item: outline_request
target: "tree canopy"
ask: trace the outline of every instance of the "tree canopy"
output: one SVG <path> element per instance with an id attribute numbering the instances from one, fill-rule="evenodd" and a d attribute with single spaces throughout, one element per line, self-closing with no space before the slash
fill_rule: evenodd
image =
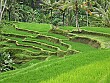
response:
<path id="1" fill-rule="evenodd" d="M 15 21 L 26 22 L 30 22 L 47 23 L 52 23 L 54 20 L 59 19 L 58 25 L 62 25 L 65 26 L 67 25 L 79 27 L 77 26 L 105 26 L 110 27 L 110 1 L 108 0 L 74 0 L 76 1 L 70 0 L 1 0 L 0 5 L 0 20 Z"/>

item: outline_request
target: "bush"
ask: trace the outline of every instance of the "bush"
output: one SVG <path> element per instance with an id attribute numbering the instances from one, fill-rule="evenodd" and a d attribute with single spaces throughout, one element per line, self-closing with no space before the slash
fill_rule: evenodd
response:
<path id="1" fill-rule="evenodd" d="M 59 21 L 61 20 L 59 18 L 55 18 L 52 23 L 54 26 L 57 26 Z"/>
<path id="2" fill-rule="evenodd" d="M 10 70 L 14 70 L 15 68 L 12 66 L 13 62 L 9 53 L 3 52 L 5 53 L 0 53 L 0 72 L 5 72 Z"/>

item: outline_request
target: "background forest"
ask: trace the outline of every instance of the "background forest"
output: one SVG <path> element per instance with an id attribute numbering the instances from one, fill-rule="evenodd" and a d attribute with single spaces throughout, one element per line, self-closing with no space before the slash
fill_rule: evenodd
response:
<path id="1" fill-rule="evenodd" d="M 108 0 L 6 0 L 7 1 L 6 6 L 3 13 L 2 19 L 6 21 L 12 21 L 29 22 L 46 23 L 51 23 L 55 25 L 63 25 L 67 26 L 67 25 L 71 26 L 75 26 L 75 16 L 78 15 L 78 21 L 79 25 L 77 26 L 103 26 L 110 27 L 110 1 Z M 5 0 L 2 1 L 4 1 L 5 4 Z"/>

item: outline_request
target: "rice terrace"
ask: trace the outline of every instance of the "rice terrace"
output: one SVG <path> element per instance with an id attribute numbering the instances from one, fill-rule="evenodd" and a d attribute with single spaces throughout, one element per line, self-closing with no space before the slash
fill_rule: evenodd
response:
<path id="1" fill-rule="evenodd" d="M 0 83 L 110 83 L 110 0 L 0 0 Z"/>

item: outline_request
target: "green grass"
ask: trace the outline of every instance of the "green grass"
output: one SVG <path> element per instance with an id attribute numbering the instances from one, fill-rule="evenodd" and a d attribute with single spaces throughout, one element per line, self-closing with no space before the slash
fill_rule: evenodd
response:
<path id="1" fill-rule="evenodd" d="M 80 28 L 85 30 L 97 32 L 110 34 L 110 28 L 98 27 L 80 27 Z M 67 31 L 77 30 L 77 28 L 70 26 L 63 26 L 65 27 L 60 26 L 59 28 L 63 30 L 69 30 Z"/>
<path id="2" fill-rule="evenodd" d="M 58 44 L 51 42 L 50 42 L 46 40 L 34 38 L 27 38 L 24 40 L 34 41 L 38 42 L 45 43 L 49 45 L 51 45 L 57 47 L 58 47 L 62 50 L 67 50 L 67 48 L 59 44 Z"/>
<path id="3" fill-rule="evenodd" d="M 102 43 L 101 44 L 105 45 L 104 46 L 104 48 L 110 48 L 110 38 L 102 36 L 96 36 L 88 34 L 78 34 L 76 35 L 80 36 L 93 39 L 98 41 Z M 76 34 L 76 33 L 75 32 L 75 34 Z"/>
<path id="4" fill-rule="evenodd" d="M 49 60 L 43 61 L 39 63 L 34 64 L 25 68 L 22 69 L 24 70 L 19 69 L 12 71 L 2 73 L 2 75 L 0 75 L 0 80 L 6 79 L 4 78 L 7 77 L 10 75 L 17 75 L 17 74 L 22 72 L 25 71 L 25 72 L 32 69 L 33 66 L 35 68 L 33 69 L 47 65 L 50 63 L 52 63 L 54 61 L 59 60 L 57 61 L 61 60 L 60 57 L 59 59 L 55 59 L 51 60 L 47 61 Z M 26 64 L 25 63 L 25 65 L 26 65 Z"/>
<path id="5" fill-rule="evenodd" d="M 69 41 L 69 38 L 66 37 L 58 34 L 49 33 L 48 31 L 50 30 L 50 25 L 48 24 L 28 23 L 19 22 L 21 23 L 16 23 L 16 24 L 18 27 L 19 28 L 38 32 L 41 34 L 49 36 L 55 37 L 61 40 L 65 43 L 71 45 L 71 48 L 77 50 L 81 52 L 76 54 L 70 55 L 68 55 L 64 57 L 52 56 L 48 56 L 48 58 L 44 61 L 40 61 L 35 59 L 37 56 L 26 55 L 28 54 L 24 52 L 15 54 L 14 56 L 18 57 L 21 61 L 23 57 L 24 58 L 30 59 L 33 61 L 30 61 L 24 64 L 20 64 L 22 65 L 18 66 L 18 69 L 12 71 L 6 72 L 0 74 L 0 83 L 74 83 L 108 83 L 110 82 L 109 77 L 110 79 L 110 64 L 109 66 L 110 60 L 110 49 L 97 49 L 90 46 L 82 43 L 74 42 Z M 66 47 L 59 44 L 48 41 L 49 40 L 39 39 L 35 38 L 35 37 L 37 34 L 28 33 L 27 31 L 19 31 L 12 27 L 5 26 L 2 30 L 6 33 L 21 35 L 23 35 L 27 36 L 25 39 L 16 37 L 6 36 L 5 37 L 9 39 L 18 41 L 19 45 L 20 44 L 31 46 L 29 48 L 21 46 L 15 46 L 17 45 L 13 43 L 9 43 L 5 41 L 0 42 L 0 44 L 4 44 L 8 45 L 7 47 L 3 47 L 2 49 L 6 49 L 10 48 L 14 49 L 15 48 L 21 49 L 32 52 L 33 54 L 33 52 L 37 54 L 37 53 L 41 51 L 32 48 L 32 46 L 42 48 L 48 51 L 57 52 L 56 50 L 49 48 L 45 46 L 33 43 L 29 43 L 25 41 L 23 43 L 23 40 L 27 40 L 32 41 L 39 42 L 58 47 L 62 50 L 67 50 L 67 48 Z M 110 43 L 110 39 L 106 37 L 101 36 L 97 36 L 82 34 L 76 34 L 79 36 L 83 36 L 95 39 L 96 40 L 101 41 L 101 43 L 104 43 L 110 46 L 109 41 Z M 86 27 L 82 27 L 82 29 L 85 29 L 89 31 L 92 31 L 104 33 L 110 33 L 110 29 L 106 28 L 101 28 L 93 27 L 95 28 Z M 60 29 L 67 30 L 71 31 L 76 29 L 75 27 L 67 26 L 63 26 L 65 27 L 60 27 Z M 32 37 L 27 37 L 29 36 L 34 36 Z M 44 55 L 41 56 L 45 56 L 45 53 Z M 34 60 L 31 59 L 34 58 Z"/>
<path id="6" fill-rule="evenodd" d="M 104 33 L 110 34 L 110 28 L 98 27 L 82 27 L 82 29 L 90 31 L 92 31 Z"/>
<path id="7" fill-rule="evenodd" d="M 76 35 L 87 37 L 95 39 L 101 41 L 105 42 L 106 41 L 110 41 L 110 39 L 108 37 L 100 36 L 96 36 L 88 34 L 78 34 Z"/>
<path id="8" fill-rule="evenodd" d="M 49 33 L 46 32 L 41 34 L 45 35 L 50 36 L 64 40 L 62 39 L 68 39 L 66 37 L 58 34 L 50 33 Z"/>
<path id="9" fill-rule="evenodd" d="M 29 48 L 20 46 L 16 46 L 16 44 L 12 43 L 4 43 L 9 46 L 6 48 L 17 48 L 30 51 L 33 52 L 38 52 L 40 51 L 32 48 Z"/>
<path id="10" fill-rule="evenodd" d="M 25 38 L 20 38 L 16 37 L 6 36 L 6 38 L 11 40 L 18 41 L 23 41 L 24 39 Z"/>
<path id="11" fill-rule="evenodd" d="M 2 31 L 7 34 L 13 34 L 18 35 L 31 36 L 37 36 L 37 34 L 33 34 L 25 31 L 16 30 L 14 27 L 10 26 L 4 26 L 6 27 L 2 28 Z"/>
<path id="12" fill-rule="evenodd" d="M 6 43 L 8 41 L 0 41 L 0 45 L 2 45 Z"/>
<path id="13" fill-rule="evenodd" d="M 34 59 L 24 64 L 22 64 L 18 67 L 20 68 L 18 69 L 27 67 L 29 66 L 33 66 L 31 65 L 36 64 L 42 61 L 40 60 L 38 60 Z"/>
<path id="14" fill-rule="evenodd" d="M 35 31 L 42 32 L 46 32 L 50 30 L 50 24 L 45 24 L 39 23 L 41 24 L 37 23 L 26 23 L 20 22 L 16 24 L 18 27 L 23 29 Z"/>
<path id="15" fill-rule="evenodd" d="M 38 47 L 48 51 L 54 51 L 55 52 L 57 50 L 52 49 L 42 45 L 38 45 L 36 42 L 36 44 L 34 43 L 22 42 L 24 39 L 20 38 L 12 37 L 6 37 L 9 39 L 13 40 L 18 41 L 18 45 L 19 44 L 25 45 Z M 18 47 L 20 46 L 13 45 L 13 46 Z M 22 47 L 21 45 L 20 47 Z M 23 48 L 25 48 L 24 46 Z M 31 41 L 32 41 L 32 40 L 31 39 Z"/>
<path id="16" fill-rule="evenodd" d="M 75 29 L 75 27 L 69 26 L 61 26 L 59 28 L 64 30 L 73 31 L 71 30 Z"/>
<path id="17" fill-rule="evenodd" d="M 83 53 L 88 51 L 92 51 L 99 50 L 95 48 L 86 44 L 75 42 L 70 41 L 66 40 L 63 41 L 63 42 L 68 44 L 71 45 L 72 49 L 78 50 L 79 52 L 83 52 Z"/>
<path id="18" fill-rule="evenodd" d="M 96 36 L 88 34 L 78 34 L 76 35 L 81 36 L 94 39 L 102 42 L 110 42 L 110 38 L 102 36 Z"/>
<path id="19" fill-rule="evenodd" d="M 30 46 L 39 47 L 37 48 L 42 48 L 44 50 L 56 52 L 54 51 L 57 51 L 51 48 L 49 48 L 45 46 L 33 43 L 23 42 L 18 42 L 18 44 L 26 45 Z"/>
<path id="20" fill-rule="evenodd" d="M 88 65 L 83 66 L 78 68 L 74 70 L 74 69 L 68 72 L 58 76 L 57 78 L 51 78 L 50 80 L 42 82 L 40 83 L 73 83 L 71 82 L 78 83 L 109 83 L 105 81 L 109 78 L 107 78 L 108 74 L 110 74 L 110 67 L 109 62 L 110 64 L 110 58 L 108 58 L 108 59 L 100 61 L 95 62 Z"/>
<path id="21" fill-rule="evenodd" d="M 52 55 L 52 56 L 47 57 L 46 60 L 51 60 L 60 58 L 60 57 Z"/>
<path id="22" fill-rule="evenodd" d="M 47 32 L 51 29 L 50 25 L 51 26 L 50 24 L 45 24 L 31 23 L 17 23 L 19 24 L 15 24 L 20 28 L 34 31 L 38 31 L 40 33 L 44 35 L 51 36 L 61 39 L 67 39 L 65 38 L 67 37 L 63 36 L 57 34 L 49 33 Z"/>
<path id="23" fill-rule="evenodd" d="M 97 50 L 99 51 L 95 51 L 87 52 L 83 54 L 84 53 L 77 54 L 73 56 L 69 56 L 61 59 L 57 59 L 43 62 L 41 63 L 35 64 L 31 66 L 18 70 L 8 72 L 1 74 L 0 75 L 0 79 L 1 77 L 0 83 L 5 83 L 3 82 L 8 83 L 6 82 L 10 83 L 15 82 L 22 83 L 26 82 L 26 83 L 30 82 L 31 83 L 36 83 L 36 82 L 38 83 L 43 81 L 47 81 L 47 83 L 49 79 L 56 78 L 61 75 L 65 73 L 67 73 L 73 71 L 74 74 L 76 70 L 77 72 L 78 70 L 76 69 L 78 69 L 83 73 L 86 68 L 90 68 L 93 67 L 92 69 L 90 69 L 91 71 L 95 71 L 93 69 L 97 66 L 101 68 L 104 68 L 99 72 L 103 73 L 104 72 L 109 73 L 107 72 L 106 72 L 106 68 L 109 68 L 110 66 L 108 66 L 108 62 L 110 62 L 106 59 L 110 59 L 109 52 L 110 54 L 110 50 Z M 95 77 L 96 78 L 100 77 L 104 75 L 103 74 L 99 75 L 98 77 L 97 72 L 96 70 Z M 99 62 L 102 66 L 100 67 L 97 62 Z M 82 77 L 82 81 L 82 82 L 86 82 L 83 79 Z M 81 79 L 81 78 L 76 78 L 76 80 Z M 93 81 L 96 79 L 91 78 L 90 80 L 92 79 Z M 105 66 L 103 62 L 103 60 L 105 62 Z M 87 74 L 89 75 L 87 76 L 91 76 L 91 74 Z M 85 79 L 88 80 L 89 80 L 89 78 Z M 85 67 L 83 70 L 84 65 Z M 88 73 L 89 73 L 89 70 L 88 71 L 87 69 Z M 93 74 L 92 74 L 93 76 L 95 75 Z M 60 83 L 59 81 L 58 83 Z M 80 69 L 81 68 L 83 69 Z M 80 74 L 79 75 L 80 77 Z"/>

